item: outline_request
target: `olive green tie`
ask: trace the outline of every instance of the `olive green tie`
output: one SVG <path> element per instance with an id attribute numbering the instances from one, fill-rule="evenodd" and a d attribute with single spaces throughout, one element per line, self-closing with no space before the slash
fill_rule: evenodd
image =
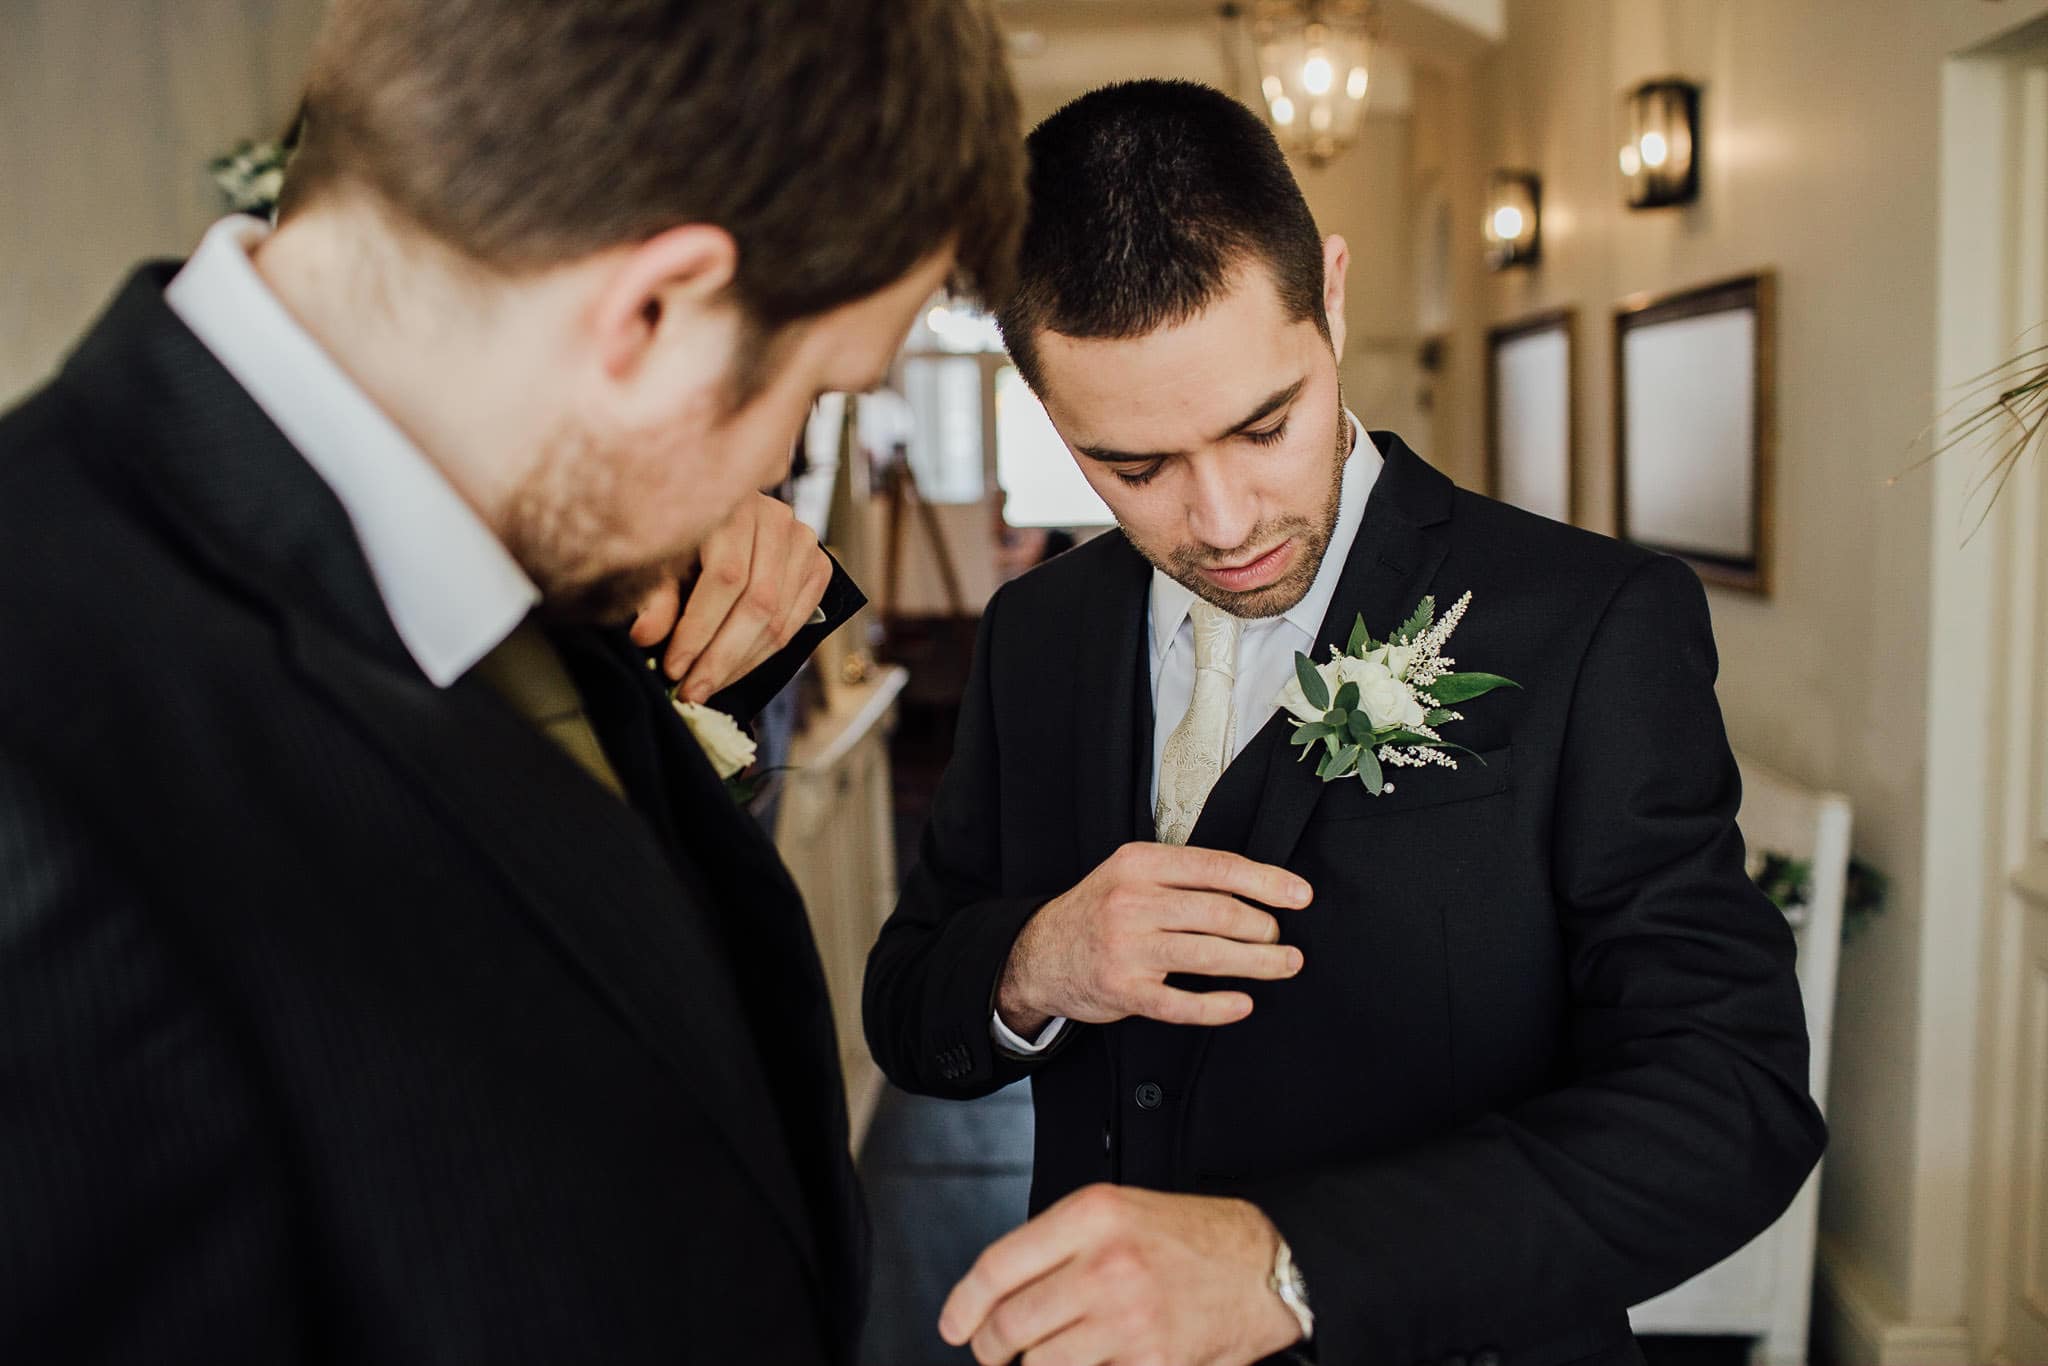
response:
<path id="1" fill-rule="evenodd" d="M 604 752 L 584 710 L 582 699 L 553 645 L 530 617 L 476 665 L 476 673 L 515 709 L 614 795 L 625 801 L 624 788 Z"/>

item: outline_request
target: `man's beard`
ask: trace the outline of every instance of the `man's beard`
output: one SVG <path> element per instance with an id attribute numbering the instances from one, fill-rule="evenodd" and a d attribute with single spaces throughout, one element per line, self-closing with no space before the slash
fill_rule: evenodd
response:
<path id="1" fill-rule="evenodd" d="M 1180 545 L 1162 557 L 1147 549 L 1124 529 L 1125 537 L 1154 567 L 1216 607 L 1244 620 L 1280 616 L 1300 603 L 1312 587 L 1330 547 L 1340 510 L 1343 475 L 1352 450 L 1353 432 L 1347 416 L 1340 383 L 1336 403 L 1336 437 L 1330 482 L 1323 507 L 1314 519 L 1297 516 L 1259 523 L 1241 547 L 1222 553 Z M 1237 593 L 1218 586 L 1200 570 L 1221 563 L 1236 563 L 1262 546 L 1269 550 L 1290 537 L 1299 545 L 1293 563 L 1279 581 L 1255 590 Z"/>
<path id="2" fill-rule="evenodd" d="M 567 426 L 552 441 L 528 478 L 514 491 L 505 516 L 505 546 L 541 591 L 543 617 L 570 624 L 629 625 L 646 597 L 664 581 L 679 574 L 681 566 L 659 563 L 624 568 L 602 568 L 597 558 L 604 548 L 621 542 L 625 530 L 619 518 L 625 471 L 632 463 L 619 452 L 602 452 L 598 441 L 586 431 Z"/>

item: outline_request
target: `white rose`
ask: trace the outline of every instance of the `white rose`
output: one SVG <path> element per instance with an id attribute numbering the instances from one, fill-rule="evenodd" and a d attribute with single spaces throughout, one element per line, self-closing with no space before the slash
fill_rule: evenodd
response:
<path id="1" fill-rule="evenodd" d="M 1391 674 L 1387 674 L 1370 686 L 1361 686 L 1361 704 L 1375 728 L 1397 726 L 1411 730 L 1425 723 L 1428 712 L 1416 699 L 1410 689 Z"/>
<path id="2" fill-rule="evenodd" d="M 1308 700 L 1296 675 L 1290 675 L 1274 704 L 1305 724 L 1322 721 L 1325 709 L 1315 707 Z M 1317 672 L 1323 679 L 1329 694 L 1333 696 L 1339 684 L 1333 673 L 1334 661 L 1318 667 Z"/>
<path id="3" fill-rule="evenodd" d="M 1381 645 L 1366 653 L 1365 659 L 1381 663 L 1395 679 L 1405 679 L 1417 650 L 1414 645 Z"/>
<path id="4" fill-rule="evenodd" d="M 1425 722 L 1427 712 L 1383 661 L 1373 658 L 1359 659 L 1347 657 L 1332 662 L 1341 681 L 1357 684 L 1360 696 L 1359 705 L 1375 729 L 1391 726 L 1414 727 Z"/>
<path id="5" fill-rule="evenodd" d="M 678 701 L 673 705 L 722 779 L 734 777 L 755 762 L 756 744 L 733 717 L 721 711 L 696 703 Z"/>
<path id="6" fill-rule="evenodd" d="M 1345 682 L 1358 684 L 1360 706 L 1375 729 L 1396 725 L 1411 728 L 1425 722 L 1427 711 L 1388 666 L 1385 646 L 1362 659 L 1346 656 L 1322 664 L 1316 668 L 1332 699 Z M 1283 688 L 1276 704 L 1301 722 L 1314 722 L 1322 720 L 1325 711 L 1310 704 L 1297 679 L 1291 678 Z M 1392 657 L 1405 669 L 1408 656 L 1399 652 L 1410 648 L 1400 646 Z"/>

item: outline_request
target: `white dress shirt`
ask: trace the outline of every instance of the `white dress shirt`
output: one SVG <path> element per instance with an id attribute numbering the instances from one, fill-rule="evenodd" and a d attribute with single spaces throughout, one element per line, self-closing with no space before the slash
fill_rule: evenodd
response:
<path id="1" fill-rule="evenodd" d="M 540 600 L 540 592 L 478 515 L 422 453 L 289 314 L 255 269 L 249 254 L 269 234 L 269 226 L 252 216 L 236 215 L 217 222 L 166 290 L 166 302 L 257 403 L 337 497 L 348 515 L 394 628 L 421 670 L 438 687 L 447 687 L 505 640 Z"/>
<path id="2" fill-rule="evenodd" d="M 1295 653 L 1314 654 L 1315 641 L 1333 600 L 1372 489 L 1385 462 L 1354 416 L 1348 414 L 1354 440 L 1341 480 L 1338 516 L 1326 553 L 1308 592 L 1294 607 L 1280 616 L 1246 621 L 1240 634 L 1232 699 L 1235 715 L 1233 759 L 1253 740 L 1276 709 L 1281 690 L 1294 675 Z M 1151 577 L 1148 609 L 1150 674 L 1153 695 L 1152 782 L 1147 809 L 1156 808 L 1161 761 L 1167 740 L 1192 702 L 1195 675 L 1193 626 L 1188 612 L 1196 594 L 1156 568 Z M 1034 1040 L 1026 1041 L 997 1016 L 992 1017 L 992 1031 L 999 1046 L 1010 1053 L 1027 1056 L 1041 1051 L 1053 1042 L 1066 1021 L 1056 1017 Z"/>

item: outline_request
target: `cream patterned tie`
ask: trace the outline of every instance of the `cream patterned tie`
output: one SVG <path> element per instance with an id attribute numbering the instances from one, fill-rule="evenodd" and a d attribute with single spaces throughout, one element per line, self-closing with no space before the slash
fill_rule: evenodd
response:
<path id="1" fill-rule="evenodd" d="M 1191 834 L 1210 791 L 1226 767 L 1232 752 L 1235 715 L 1233 696 L 1241 620 L 1198 598 L 1190 607 L 1194 638 L 1195 672 L 1192 696 L 1187 712 L 1169 736 L 1162 755 L 1155 823 L 1160 841 L 1183 846 Z"/>

